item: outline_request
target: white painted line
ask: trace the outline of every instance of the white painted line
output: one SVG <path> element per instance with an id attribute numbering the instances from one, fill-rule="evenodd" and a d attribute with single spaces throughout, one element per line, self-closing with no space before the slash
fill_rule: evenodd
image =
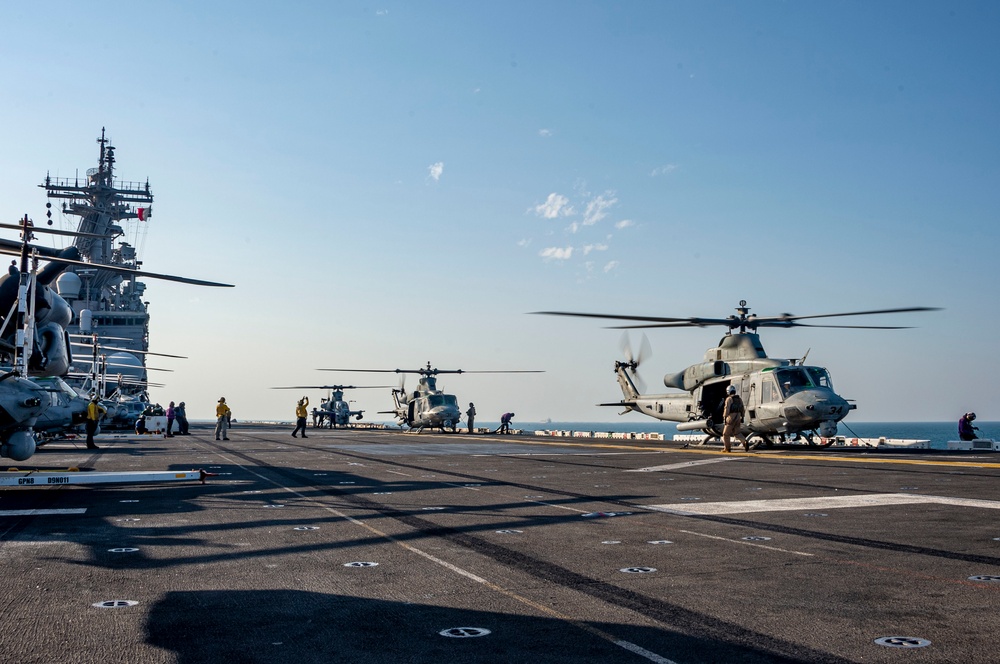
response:
<path id="1" fill-rule="evenodd" d="M 695 466 L 711 464 L 736 460 L 739 457 L 723 457 L 725 458 L 710 459 L 684 462 L 680 463 L 643 468 L 624 471 L 627 472 L 653 472 L 682 469 Z"/>
<path id="2" fill-rule="evenodd" d="M 784 549 L 772 546 L 760 544 L 753 542 L 728 538 L 690 531 L 684 530 L 680 530 L 679 532 L 700 537 L 728 542 L 730 543 L 761 548 L 784 553 L 809 557 L 813 557 L 815 554 L 791 550 Z"/>
<path id="3" fill-rule="evenodd" d="M 77 508 L 75 509 L 42 509 L 20 510 L 0 510 L 0 517 L 5 516 L 23 516 L 54 515 L 83 514 L 86 512 L 86 508 Z"/>
<path id="4" fill-rule="evenodd" d="M 695 505 L 690 503 L 680 503 L 644 506 L 649 509 L 683 515 L 714 515 L 803 510 L 821 510 L 878 506 L 913 504 L 941 504 L 992 509 L 1000 509 L 1000 502 L 996 501 L 965 499 L 913 494 L 870 494 L 855 496 L 835 496 L 804 498 L 705 503 Z"/>
<path id="5" fill-rule="evenodd" d="M 619 641 L 615 641 L 615 644 L 624 649 L 641 656 L 657 664 L 676 664 L 675 662 L 627 641 L 621 640 Z"/>
<path id="6" fill-rule="evenodd" d="M 340 510 L 322 503 L 293 488 L 286 486 L 243 465 L 234 459 L 230 459 L 223 454 L 217 454 L 222 458 L 266 482 L 303 499 L 340 518 L 389 541 L 400 547 L 455 573 L 507 597 L 532 608 L 540 613 L 562 621 L 658 664 L 677 664 L 671 660 L 624 640 L 617 639 L 610 633 L 519 594 L 512 590 L 497 584 L 424 551 Z"/>

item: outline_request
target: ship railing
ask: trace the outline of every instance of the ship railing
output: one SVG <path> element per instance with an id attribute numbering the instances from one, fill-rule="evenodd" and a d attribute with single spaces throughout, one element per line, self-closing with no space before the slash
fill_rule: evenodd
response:
<path id="1" fill-rule="evenodd" d="M 51 177 L 47 179 L 46 187 L 50 189 L 55 188 L 77 188 L 82 189 L 87 187 L 89 183 L 87 178 L 80 178 L 78 177 L 70 178 Z M 119 180 L 113 180 L 111 184 L 114 189 L 125 192 L 134 193 L 142 193 L 151 194 L 147 182 L 142 182 Z"/>

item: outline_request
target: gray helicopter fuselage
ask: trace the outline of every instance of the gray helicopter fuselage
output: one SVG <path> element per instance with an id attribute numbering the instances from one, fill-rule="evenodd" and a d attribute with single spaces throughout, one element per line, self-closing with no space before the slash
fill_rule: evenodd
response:
<path id="1" fill-rule="evenodd" d="M 802 365 L 795 361 L 767 357 L 755 333 L 727 334 L 717 347 L 707 351 L 704 362 L 664 377 L 664 385 L 686 391 L 681 394 L 640 395 L 624 366 L 616 368 L 617 377 L 625 398 L 621 403 L 629 409 L 662 420 L 679 422 L 678 431 L 721 432 L 722 410 L 729 385 L 735 386 L 743 401 L 746 410 L 743 428 L 745 434 L 755 433 L 767 436 L 817 431 L 821 436 L 830 437 L 836 434 L 838 424 L 855 406 L 834 392 L 827 369 Z"/>
<path id="2" fill-rule="evenodd" d="M 35 431 L 50 433 L 62 432 L 77 425 L 84 423 L 89 400 L 79 394 L 63 380 L 58 377 L 39 377 L 29 379 L 46 390 L 47 408 L 37 419 L 33 427 Z"/>
<path id="3" fill-rule="evenodd" d="M 34 454 L 36 447 L 34 436 L 30 430 L 37 420 L 45 411 L 49 403 L 48 394 L 45 389 L 28 379 L 8 373 L 0 378 L 0 457 L 5 457 L 17 461 L 26 460 Z"/>
<path id="4" fill-rule="evenodd" d="M 397 417 L 409 427 L 418 429 L 427 428 L 455 429 L 461 418 L 461 410 L 456 396 L 436 390 L 436 376 L 424 376 L 419 380 L 418 389 L 410 394 L 401 390 L 392 390 L 396 405 Z"/>
<path id="5" fill-rule="evenodd" d="M 351 410 L 348 402 L 343 400 L 343 391 L 334 391 L 330 399 L 322 402 L 318 414 L 322 415 L 328 418 L 333 425 L 338 426 L 347 426 L 352 416 L 360 420 L 363 412 L 362 410 L 354 411 Z"/>

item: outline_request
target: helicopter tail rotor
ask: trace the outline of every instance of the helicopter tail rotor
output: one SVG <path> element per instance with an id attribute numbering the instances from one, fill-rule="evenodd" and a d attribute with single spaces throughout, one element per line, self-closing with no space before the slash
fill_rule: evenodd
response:
<path id="1" fill-rule="evenodd" d="M 641 392 L 645 392 L 645 383 L 638 374 L 638 368 L 643 362 L 651 356 L 652 352 L 651 345 L 646 334 L 642 335 L 638 351 L 638 353 L 633 353 L 631 342 L 628 332 L 624 332 L 620 341 L 620 347 L 626 359 L 622 364 L 630 371 L 636 388 Z"/>

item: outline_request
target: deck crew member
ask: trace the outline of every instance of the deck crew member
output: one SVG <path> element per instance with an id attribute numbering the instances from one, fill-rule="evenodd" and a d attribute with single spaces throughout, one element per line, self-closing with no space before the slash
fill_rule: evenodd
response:
<path id="1" fill-rule="evenodd" d="M 468 433 L 471 434 L 475 433 L 474 422 L 476 414 L 474 403 L 470 402 L 469 407 L 466 413 L 468 420 Z"/>
<path id="2" fill-rule="evenodd" d="M 97 430 L 100 419 L 107 411 L 99 402 L 99 398 L 95 395 L 92 399 L 87 408 L 86 435 L 86 447 L 89 449 L 99 449 L 94 442 L 94 436 Z"/>
<path id="3" fill-rule="evenodd" d="M 301 430 L 303 439 L 307 437 L 306 432 L 306 426 L 307 408 L 309 404 L 309 400 L 307 396 L 305 396 L 297 402 L 296 411 L 296 416 L 297 420 L 295 428 L 292 433 L 292 437 L 297 437 L 297 433 Z"/>
<path id="4" fill-rule="evenodd" d="M 959 436 L 962 441 L 970 441 L 978 438 L 977 430 L 978 432 L 978 427 L 973 426 L 972 423 L 977 417 L 974 412 L 968 412 L 961 417 L 958 424 Z"/>
<path id="5" fill-rule="evenodd" d="M 229 440 L 227 434 L 229 426 L 229 422 L 231 415 L 231 410 L 226 403 L 225 397 L 220 397 L 216 408 L 217 422 L 215 433 L 216 435 L 216 440 L 220 440 L 220 434 L 222 440 Z"/>
<path id="6" fill-rule="evenodd" d="M 727 389 L 728 396 L 725 401 L 723 415 L 724 419 L 723 442 L 725 452 L 731 452 L 731 448 L 730 437 L 734 435 L 741 440 L 745 451 L 749 451 L 749 445 L 747 440 L 741 431 L 745 409 L 741 397 L 737 394 L 737 390 L 734 385 L 730 385 Z"/>

